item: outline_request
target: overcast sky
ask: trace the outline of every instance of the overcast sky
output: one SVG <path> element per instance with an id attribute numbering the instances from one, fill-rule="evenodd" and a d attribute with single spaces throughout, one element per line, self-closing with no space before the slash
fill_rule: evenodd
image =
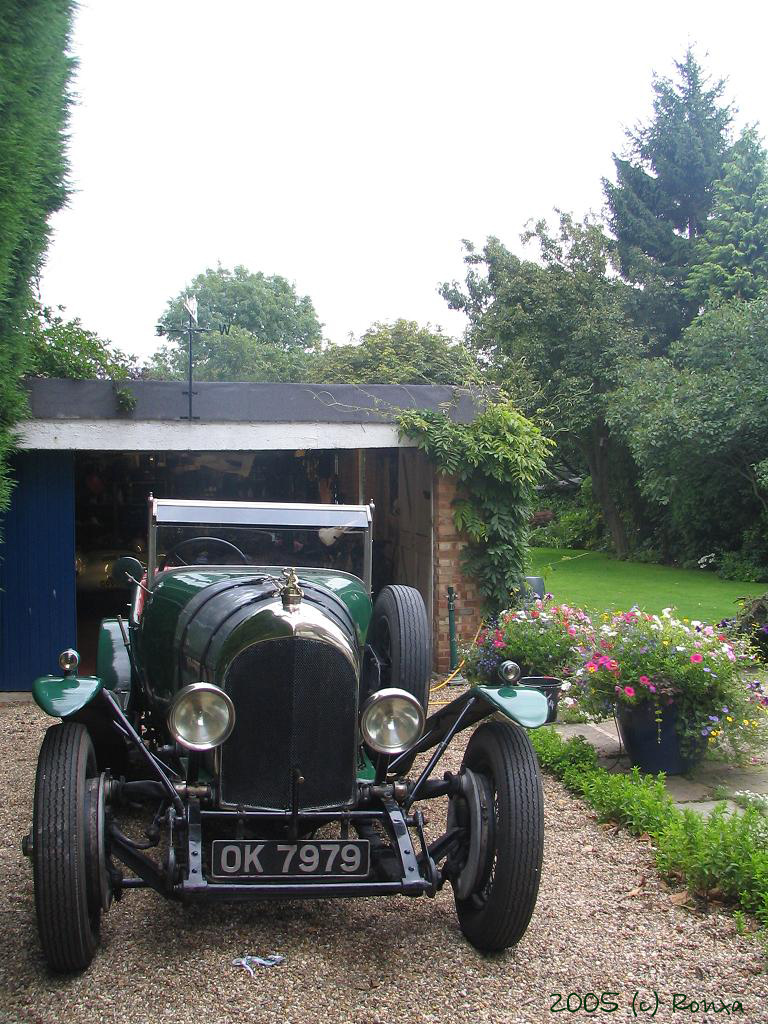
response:
<path id="1" fill-rule="evenodd" d="M 464 323 L 436 293 L 440 282 L 462 276 L 462 237 L 481 243 L 491 233 L 516 248 L 524 221 L 559 206 L 581 213 L 602 208 L 601 176 L 612 174 L 611 154 L 623 146 L 623 130 L 650 115 L 652 70 L 668 75 L 691 41 L 711 72 L 728 79 L 729 95 L 739 106 L 739 123 L 759 121 L 768 130 L 765 45 L 768 6 L 763 2 L 547 2 L 302 0 L 81 0 L 72 46 L 79 61 L 70 142 L 72 199 L 53 221 L 53 237 L 42 282 L 42 297 L 128 351 L 146 356 L 156 344 L 154 326 L 167 301 L 208 266 L 243 264 L 253 271 L 283 275 L 312 299 L 327 337 L 338 342 L 363 332 L 373 321 L 406 317 L 460 334 Z"/>

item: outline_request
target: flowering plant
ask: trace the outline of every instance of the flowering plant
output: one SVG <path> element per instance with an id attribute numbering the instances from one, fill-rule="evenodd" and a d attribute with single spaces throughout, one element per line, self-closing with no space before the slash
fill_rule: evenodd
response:
<path id="1" fill-rule="evenodd" d="M 674 704 L 678 711 L 677 728 L 683 752 L 694 759 L 705 746 L 715 747 L 725 742 L 737 754 L 760 743 L 768 709 L 768 697 L 762 683 L 745 678 L 745 671 L 755 667 L 755 658 L 744 642 L 727 638 L 718 628 L 693 620 L 675 618 L 668 607 L 661 616 L 646 614 L 637 609 L 604 615 L 590 642 L 581 646 L 583 662 L 574 674 L 579 703 L 593 718 L 604 718 L 617 704 L 653 706 L 659 722 L 663 706 Z"/>
<path id="2" fill-rule="evenodd" d="M 758 663 L 746 641 L 730 638 L 718 627 L 674 617 L 669 607 L 659 617 L 634 608 L 627 612 L 606 613 L 596 622 L 583 610 L 553 602 L 550 594 L 527 609 L 505 611 L 487 623 L 465 655 L 465 675 L 472 681 L 498 683 L 498 666 L 505 660 L 517 661 L 525 675 L 553 675 L 562 678 L 563 704 L 576 707 L 596 721 L 610 716 L 617 705 L 651 705 L 660 724 L 663 708 L 674 705 L 678 712 L 676 726 L 684 753 L 695 761 L 705 748 L 724 747 L 737 756 L 762 744 L 768 723 L 768 689 L 753 676 Z"/>
<path id="3" fill-rule="evenodd" d="M 469 680 L 498 683 L 498 667 L 505 659 L 519 663 L 524 675 L 540 675 L 567 676 L 573 673 L 576 665 L 581 663 L 578 649 L 592 637 L 592 622 L 586 613 L 563 604 L 552 604 L 552 595 L 547 595 L 544 600 L 536 600 L 532 608 L 504 611 L 486 625 L 465 655 L 465 674 Z M 571 683 L 566 681 L 563 686 L 564 691 L 570 689 Z"/>

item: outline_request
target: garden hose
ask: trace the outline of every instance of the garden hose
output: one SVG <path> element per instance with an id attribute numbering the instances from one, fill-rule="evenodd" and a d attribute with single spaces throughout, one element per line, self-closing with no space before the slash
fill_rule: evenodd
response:
<path id="1" fill-rule="evenodd" d="M 430 689 L 430 696 L 448 685 L 453 678 L 459 674 L 465 663 L 466 659 L 462 658 L 462 659 L 456 668 L 443 680 Z M 478 638 L 484 626 L 481 624 L 476 633 L 472 641 L 472 645 L 474 645 Z"/>

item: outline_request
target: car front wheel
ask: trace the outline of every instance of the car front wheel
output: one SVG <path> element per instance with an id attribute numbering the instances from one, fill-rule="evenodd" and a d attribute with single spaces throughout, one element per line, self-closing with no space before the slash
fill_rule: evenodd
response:
<path id="1" fill-rule="evenodd" d="M 465 781 L 462 795 L 453 798 L 450 814 L 453 823 L 463 825 L 467 835 L 463 867 L 453 884 L 457 914 L 462 932 L 471 943 L 482 952 L 497 952 L 516 944 L 526 931 L 536 903 L 543 855 L 543 801 L 539 766 L 527 733 L 517 726 L 500 722 L 490 722 L 480 726 L 470 739 L 463 762 Z"/>
<path id="2" fill-rule="evenodd" d="M 32 838 L 32 853 L 37 923 L 43 952 L 51 970 L 66 972 L 83 970 L 90 964 L 97 946 L 101 911 L 104 906 L 107 882 L 104 860 L 103 796 L 92 742 L 84 725 L 66 722 L 48 729 L 43 741 L 37 767 Z"/>

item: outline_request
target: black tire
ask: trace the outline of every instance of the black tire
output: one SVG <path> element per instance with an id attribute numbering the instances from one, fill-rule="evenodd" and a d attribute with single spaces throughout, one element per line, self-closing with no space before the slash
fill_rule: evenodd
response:
<path id="1" fill-rule="evenodd" d="M 430 634 L 425 605 L 420 592 L 414 588 L 400 585 L 391 585 L 382 589 L 375 602 L 372 615 L 372 627 L 373 645 L 382 662 L 381 686 L 405 689 L 417 698 L 426 712 L 428 703 L 431 662 Z"/>
<path id="2" fill-rule="evenodd" d="M 54 971 L 71 972 L 84 970 L 92 961 L 97 945 L 101 908 L 95 893 L 94 872 L 98 871 L 98 864 L 93 864 L 92 824 L 87 809 L 88 780 L 96 777 L 97 769 L 93 745 L 85 726 L 74 723 L 64 723 L 49 728 L 44 738 L 38 761 L 34 805 L 33 834 L 33 859 L 35 900 L 38 928 L 43 952 L 49 966 Z"/>
<path id="3" fill-rule="evenodd" d="M 543 856 L 543 800 L 539 765 L 527 734 L 521 727 L 500 722 L 490 722 L 480 726 L 471 737 L 462 763 L 480 776 L 489 794 L 492 809 L 488 853 L 476 890 L 463 901 L 454 894 L 461 930 L 469 941 L 481 952 L 498 952 L 516 944 L 524 935 L 536 904 Z"/>

